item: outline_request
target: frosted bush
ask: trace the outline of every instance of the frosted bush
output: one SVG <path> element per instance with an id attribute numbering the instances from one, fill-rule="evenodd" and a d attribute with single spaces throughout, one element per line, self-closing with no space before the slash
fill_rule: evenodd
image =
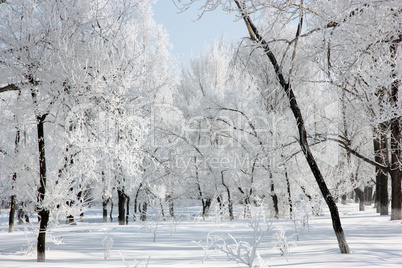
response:
<path id="1" fill-rule="evenodd" d="M 275 229 L 277 229 L 277 231 L 275 235 L 276 241 L 276 247 L 280 252 L 282 256 L 286 256 L 285 257 L 288 262 L 288 257 L 290 253 L 290 248 L 294 247 L 296 246 L 295 239 L 295 234 L 289 235 L 289 237 L 286 233 L 287 231 L 283 226 L 279 226 Z"/>
<path id="2" fill-rule="evenodd" d="M 127 268 L 147 268 L 149 264 L 150 257 L 149 256 L 147 260 L 146 258 L 146 262 L 145 264 L 141 264 L 143 263 L 143 260 L 138 260 L 134 258 L 133 259 L 133 265 L 129 265 L 131 264 L 127 261 L 125 259 L 121 252 L 119 252 L 120 255 L 124 264 Z"/>
<path id="3" fill-rule="evenodd" d="M 111 231 L 107 230 L 104 235 L 103 240 L 102 238 L 102 243 L 104 250 L 104 258 L 105 260 L 109 258 L 110 256 L 110 251 L 113 245 L 113 240 L 110 236 L 110 232 Z"/>
<path id="4" fill-rule="evenodd" d="M 243 264 L 250 268 L 255 267 L 263 268 L 268 267 L 267 262 L 262 259 L 257 249 L 263 241 L 263 239 L 271 228 L 271 224 L 266 221 L 261 212 L 263 208 L 259 208 L 258 210 L 253 210 L 252 216 L 249 220 L 249 227 L 252 229 L 250 238 L 248 241 L 236 239 L 233 235 L 229 234 L 227 239 L 222 235 L 211 236 L 211 233 L 208 233 L 205 243 L 201 241 L 197 242 L 194 242 L 204 250 L 204 256 L 203 261 L 207 258 L 212 258 L 213 253 L 218 252 L 225 253 L 229 260 L 234 261 L 240 264 Z"/>

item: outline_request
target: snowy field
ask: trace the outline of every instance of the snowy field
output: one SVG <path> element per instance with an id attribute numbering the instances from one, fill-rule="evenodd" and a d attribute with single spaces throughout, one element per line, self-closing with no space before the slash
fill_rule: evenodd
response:
<path id="1" fill-rule="evenodd" d="M 46 263 L 36 263 L 36 256 L 32 251 L 37 234 L 35 220 L 32 216 L 33 225 L 16 225 L 15 233 L 8 233 L 8 210 L 1 210 L 0 219 L 0 267 L 99 267 L 192 267 L 248 267 L 230 259 L 219 249 L 226 240 L 227 249 L 234 249 L 235 244 L 229 233 L 243 247 L 253 244 L 253 234 L 260 235 L 267 227 L 266 222 L 261 217 L 257 233 L 250 226 L 251 220 L 239 219 L 231 222 L 221 221 L 215 216 L 204 221 L 199 216 L 199 207 L 194 207 L 176 211 L 181 215 L 178 220 L 158 221 L 153 218 L 146 224 L 131 222 L 126 226 L 119 226 L 116 221 L 103 224 L 100 209 L 92 209 L 85 214 L 85 222 L 79 222 L 74 226 L 65 225 L 63 220 L 59 226 L 51 226 L 48 232 Z M 340 254 L 332 228 L 328 212 L 324 210 L 321 216 L 311 217 L 307 225 L 305 216 L 301 215 L 294 221 L 279 219 L 269 220 L 269 229 L 256 249 L 266 266 L 256 259 L 254 263 L 255 267 L 402 267 L 402 221 L 390 221 L 388 216 L 379 216 L 372 207 L 366 207 L 366 212 L 359 212 L 357 204 L 351 203 L 347 205 L 339 205 L 342 222 L 352 254 L 346 255 Z M 288 254 L 281 255 L 280 248 L 287 244 Z M 287 230 L 284 236 L 279 236 L 281 230 Z M 213 239 L 218 240 L 206 249 Z M 254 213 L 255 218 L 262 214 Z M 240 206 L 236 212 L 241 213 Z M 294 229 L 298 229 L 297 236 Z M 207 243 L 208 233 L 210 238 Z M 304 228 L 302 223 L 304 218 Z"/>

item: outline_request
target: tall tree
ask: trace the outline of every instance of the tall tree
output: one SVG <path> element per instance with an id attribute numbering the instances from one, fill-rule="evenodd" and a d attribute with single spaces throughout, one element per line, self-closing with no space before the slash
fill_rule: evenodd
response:
<path id="1" fill-rule="evenodd" d="M 250 11 L 254 13 L 258 4 L 253 4 L 252 1 L 248 7 L 246 1 L 234 1 L 248 30 L 250 35 L 250 39 L 254 42 L 257 47 L 262 49 L 270 62 L 275 71 L 276 77 L 280 87 L 283 89 L 288 99 L 292 112 L 297 123 L 298 133 L 298 141 L 313 175 L 326 202 L 331 213 L 333 228 L 336 235 L 341 253 L 351 253 L 342 228 L 337 206 L 333 197 L 327 186 L 325 181 L 314 157 L 310 149 L 307 132 L 305 126 L 304 120 L 293 90 L 290 75 L 293 69 L 295 57 L 297 49 L 297 43 L 302 31 L 303 19 L 303 9 L 300 8 L 300 14 L 294 45 L 293 53 L 290 64 L 290 72 L 289 77 L 287 80 L 283 72 L 283 68 L 268 43 L 261 34 L 249 15 Z M 217 6 L 221 4 L 225 5 L 226 2 L 217 1 L 217 2 L 206 1 L 205 8 L 213 11 Z"/>

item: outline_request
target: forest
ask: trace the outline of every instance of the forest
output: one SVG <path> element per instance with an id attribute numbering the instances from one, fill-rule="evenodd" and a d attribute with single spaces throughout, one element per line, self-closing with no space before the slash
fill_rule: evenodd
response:
<path id="1" fill-rule="evenodd" d="M 341 207 L 355 203 L 360 212 L 374 208 L 376 215 L 392 224 L 402 221 L 402 135 L 402 94 L 399 90 L 402 76 L 402 6 L 399 0 L 338 0 L 334 1 L 300 0 L 173 0 L 180 13 L 199 5 L 199 19 L 203 21 L 205 13 L 222 11 L 235 14 L 250 34 L 239 40 L 221 38 L 183 65 L 172 55 L 168 32 L 153 19 L 153 0 L 31 0 L 0 0 L 0 178 L 1 220 L 1 235 L 8 233 L 7 239 L 27 228 L 32 228 L 37 237 L 33 243 L 37 262 L 45 262 L 49 229 L 66 224 L 73 230 L 99 209 L 99 221 L 110 226 L 141 224 L 157 238 L 157 227 L 164 222 L 177 223 L 190 208 L 197 211 L 201 226 L 217 219 L 227 223 L 248 220 L 254 235 L 246 249 L 232 236 L 238 247 L 231 247 L 228 241 L 208 234 L 207 245 L 197 244 L 205 251 L 220 241 L 224 245 L 216 248 L 233 260 L 248 267 L 268 267 L 256 251 L 264 232 L 273 228 L 263 226 L 267 219 L 292 225 L 304 210 L 304 218 L 317 217 L 326 211 L 338 253 L 352 254 L 343 226 Z M 288 255 L 287 241 L 281 248 L 282 255 Z M 279 232 L 279 240 L 285 241 L 285 232 Z"/>

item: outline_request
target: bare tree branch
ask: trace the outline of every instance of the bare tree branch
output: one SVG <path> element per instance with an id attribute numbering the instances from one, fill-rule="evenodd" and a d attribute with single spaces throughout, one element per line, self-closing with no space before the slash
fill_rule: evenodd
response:
<path id="1" fill-rule="evenodd" d="M 344 141 L 340 139 L 330 138 L 327 139 L 336 142 L 344 149 L 360 159 L 378 168 L 386 172 L 390 172 L 390 168 L 374 161 L 363 155 L 358 152 L 350 147 L 347 142 Z"/>
<path id="2" fill-rule="evenodd" d="M 9 85 L 2 87 L 0 87 L 0 93 L 2 93 L 8 91 L 16 91 L 20 90 L 20 88 L 14 84 L 9 84 Z M 0 4 L 2 3 L 1 1 Z"/>

